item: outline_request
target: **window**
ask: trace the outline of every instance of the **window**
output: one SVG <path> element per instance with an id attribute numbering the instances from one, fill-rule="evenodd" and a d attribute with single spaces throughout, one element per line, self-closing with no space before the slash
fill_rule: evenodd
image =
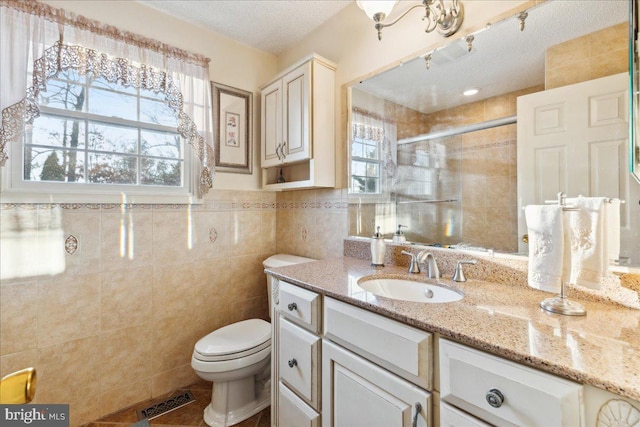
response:
<path id="1" fill-rule="evenodd" d="M 69 70 L 48 81 L 46 90 L 39 93 L 40 116 L 33 120 L 33 124 L 25 133 L 22 157 L 23 181 L 73 182 L 83 184 L 101 184 L 182 187 L 184 183 L 184 142 L 177 132 L 177 119 L 164 100 L 164 94 L 157 94 L 152 91 L 127 87 L 88 75 L 82 76 L 75 71 Z"/>
<path id="2" fill-rule="evenodd" d="M 350 192 L 354 194 L 373 195 L 378 195 L 382 193 L 382 186 L 381 178 L 383 167 L 383 153 L 384 149 L 383 144 L 385 136 L 384 122 L 371 114 L 354 110 L 352 120 L 351 163 L 351 179 Z"/>
<path id="3" fill-rule="evenodd" d="M 380 153 L 381 149 L 380 145 L 380 141 L 354 135 L 352 142 L 352 148 L 351 173 L 352 179 L 351 192 L 362 194 L 379 194 L 381 186 L 380 181 Z"/>
<path id="4" fill-rule="evenodd" d="M 0 64 L 0 174 L 0 191 L 5 202 L 58 202 L 83 203 L 124 201 L 128 203 L 197 203 L 212 188 L 214 159 L 208 58 L 84 18 L 65 15 L 64 11 L 46 5 L 15 1 L 10 6 L 0 2 L 0 34 L 7 42 L 0 45 L 3 60 Z"/>

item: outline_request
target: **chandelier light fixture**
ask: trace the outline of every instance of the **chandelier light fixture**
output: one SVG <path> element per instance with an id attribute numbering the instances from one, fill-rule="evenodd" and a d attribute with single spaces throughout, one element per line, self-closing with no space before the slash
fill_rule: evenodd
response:
<path id="1" fill-rule="evenodd" d="M 386 23 L 383 22 L 391 12 L 398 0 L 357 0 L 357 4 L 367 15 L 371 19 L 375 22 L 375 28 L 378 33 L 378 39 L 381 40 L 382 36 L 382 29 L 393 25 L 399 21 L 411 11 L 416 8 L 423 7 L 425 11 L 425 15 L 422 19 L 427 23 L 425 32 L 429 33 L 437 29 L 442 36 L 448 37 L 456 33 L 463 21 L 464 13 L 464 9 L 462 3 L 458 0 L 449 0 L 450 7 L 445 6 L 445 0 L 422 0 L 421 3 L 413 5 L 392 22 Z"/>

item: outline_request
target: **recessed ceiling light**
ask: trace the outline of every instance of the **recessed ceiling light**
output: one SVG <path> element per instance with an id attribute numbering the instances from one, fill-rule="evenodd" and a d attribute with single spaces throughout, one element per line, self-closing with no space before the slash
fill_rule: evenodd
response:
<path id="1" fill-rule="evenodd" d="M 471 96 L 477 94 L 479 91 L 479 89 L 473 88 L 465 90 L 462 94 L 465 96 Z"/>

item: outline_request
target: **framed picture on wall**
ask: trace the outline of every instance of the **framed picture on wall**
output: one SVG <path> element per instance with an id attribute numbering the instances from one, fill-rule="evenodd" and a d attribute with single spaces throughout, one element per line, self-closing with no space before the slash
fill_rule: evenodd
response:
<path id="1" fill-rule="evenodd" d="M 215 162 L 215 171 L 248 174 L 252 174 L 252 153 L 253 149 L 252 140 L 252 105 L 253 93 L 211 81 L 214 139 L 214 143 L 216 155 Z"/>

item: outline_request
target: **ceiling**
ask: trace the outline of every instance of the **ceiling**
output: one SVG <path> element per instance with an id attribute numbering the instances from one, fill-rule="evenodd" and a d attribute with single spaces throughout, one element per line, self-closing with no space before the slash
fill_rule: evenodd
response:
<path id="1" fill-rule="evenodd" d="M 544 61 L 546 48 L 622 22 L 628 22 L 629 6 L 628 1 L 552 0 L 528 10 L 524 31 L 520 31 L 518 19 L 513 17 L 495 24 L 487 30 L 475 34 L 472 52 L 467 52 L 467 44 L 459 37 L 445 48 L 433 53 L 430 67 L 427 71 L 423 57 L 416 59 L 366 80 L 354 87 L 376 96 L 427 114 L 433 112 L 511 92 L 544 83 Z M 471 86 L 481 89 L 474 97 L 462 97 L 462 92 Z"/>
<path id="2" fill-rule="evenodd" d="M 235 40 L 263 51 L 278 55 L 301 40 L 316 28 L 354 1 L 352 0 L 137 0 L 164 13 L 209 29 Z"/>

